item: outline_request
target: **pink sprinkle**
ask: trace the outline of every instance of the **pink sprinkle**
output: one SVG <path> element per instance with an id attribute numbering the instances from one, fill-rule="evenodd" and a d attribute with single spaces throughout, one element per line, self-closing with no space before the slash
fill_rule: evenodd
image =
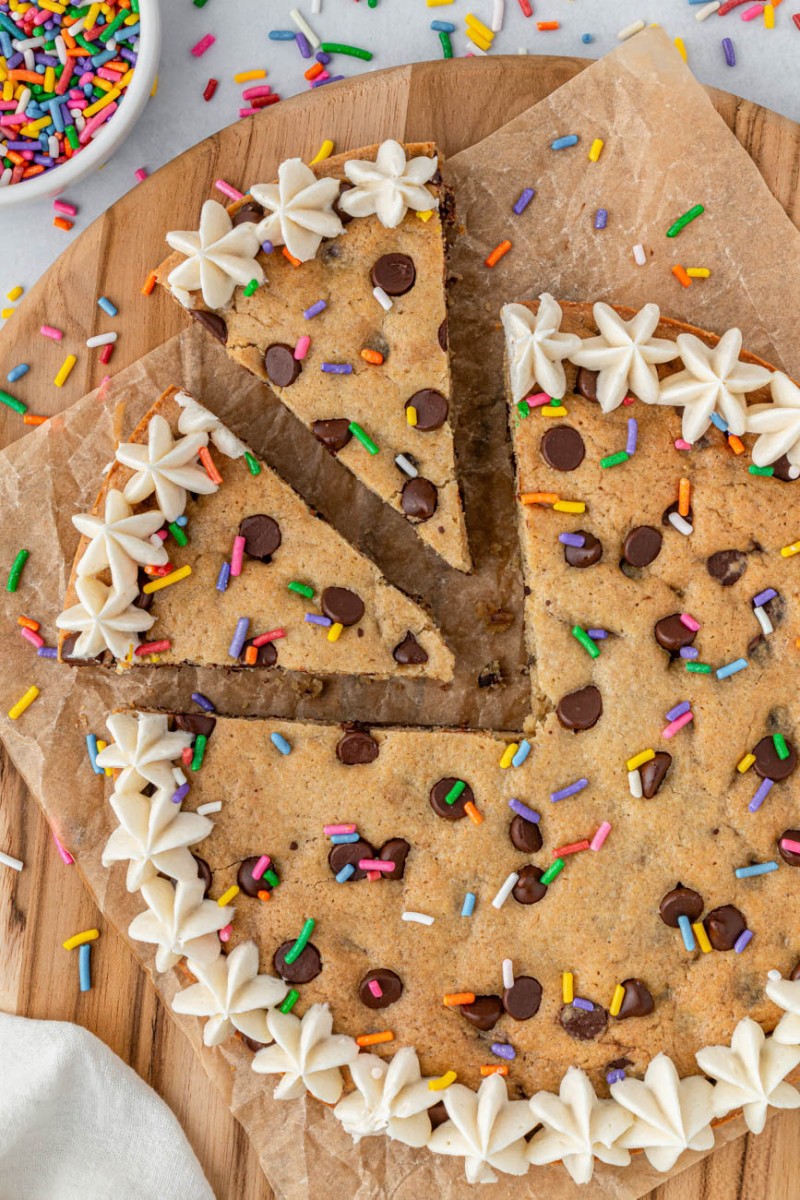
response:
<path id="1" fill-rule="evenodd" d="M 677 732 L 688 724 L 693 720 L 693 712 L 687 711 L 666 726 L 662 731 L 662 737 L 665 739 L 671 739 Z"/>
<path id="2" fill-rule="evenodd" d="M 44 639 L 36 632 L 24 626 L 20 631 L 23 637 L 38 649 L 44 646 Z"/>
<path id="3" fill-rule="evenodd" d="M 148 178 L 148 172 L 145 168 L 141 167 L 134 172 L 136 178 L 138 182 L 142 182 Z"/>
<path id="4" fill-rule="evenodd" d="M 295 360 L 302 361 L 306 356 L 311 343 L 311 338 L 307 335 L 303 335 L 299 337 L 296 345 L 293 356 Z"/>
<path id="5" fill-rule="evenodd" d="M 224 943 L 228 942 L 232 934 L 232 924 L 230 923 L 219 930 L 219 939 Z"/>
<path id="6" fill-rule="evenodd" d="M 158 653 L 169 650 L 171 643 L 169 639 L 163 639 L 163 640 L 140 644 L 133 653 L 137 656 L 144 656 Z"/>
<path id="7" fill-rule="evenodd" d="M 358 862 L 359 869 L 368 872 L 386 872 L 390 873 L 395 870 L 396 863 L 382 860 L 367 859 L 363 859 Z"/>
<path id="8" fill-rule="evenodd" d="M 268 855 L 262 855 L 254 867 L 251 873 L 253 878 L 256 880 L 260 880 L 270 865 L 271 860 Z"/>
<path id="9" fill-rule="evenodd" d="M 242 94 L 243 100 L 249 100 L 271 94 L 272 90 L 269 85 L 260 85 L 246 89 Z M 24 119 L 27 121 L 27 117 Z"/>
<path id="10" fill-rule="evenodd" d="M 162 541 L 162 542 L 166 540 L 169 535 L 167 529 L 162 529 L 155 532 L 154 536 Z"/>
<path id="11" fill-rule="evenodd" d="M 210 34 L 206 34 L 195 46 L 191 47 L 191 54 L 196 57 L 200 57 L 214 44 L 216 40 L 214 36 Z"/>
<path id="12" fill-rule="evenodd" d="M 680 616 L 680 621 L 689 629 L 694 632 L 699 631 L 701 627 L 699 622 L 689 614 L 683 612 Z"/>
<path id="13" fill-rule="evenodd" d="M 590 843 L 590 850 L 595 851 L 599 851 L 602 847 L 610 832 L 612 827 L 609 822 L 604 821 L 598 829 Z"/>
<path id="14" fill-rule="evenodd" d="M 181 757 L 184 764 L 188 766 L 192 764 L 191 763 L 193 758 L 193 752 L 191 747 L 185 747 L 182 751 Z"/>
<path id="15" fill-rule="evenodd" d="M 63 332 L 56 328 L 48 325 L 42 325 L 40 331 L 42 335 L 56 341 L 62 340 L 63 336 Z"/>
<path id="16" fill-rule="evenodd" d="M 323 827 L 323 833 L 328 836 L 351 834 L 356 832 L 357 828 L 355 824 L 335 824 L 333 825 L 327 825 Z"/>
<path id="17" fill-rule="evenodd" d="M 62 214 L 73 217 L 78 214 L 78 207 L 66 201 L 57 198 L 53 203 L 54 210 Z"/>
<path id="18" fill-rule="evenodd" d="M 286 636 L 286 630 L 281 628 L 264 633 L 253 639 L 252 644 L 257 647 L 259 647 L 272 641 L 277 640 Z"/>
<path id="19" fill-rule="evenodd" d="M 623 406 L 632 406 L 635 402 L 635 396 L 626 396 L 622 402 Z"/>
<path id="20" fill-rule="evenodd" d="M 762 14 L 764 10 L 764 6 L 761 4 L 755 4 L 744 11 L 741 15 L 741 20 L 746 21 L 754 20 Z"/>
<path id="21" fill-rule="evenodd" d="M 13 126 L 27 124 L 30 119 L 25 112 L 21 113 L 13 113 L 5 115 L 0 119 L 0 127 Z"/>
<path id="22" fill-rule="evenodd" d="M 692 448 L 692 443 L 689 442 L 682 438 L 675 439 L 674 445 L 676 449 L 684 451 L 691 450 Z"/>
<path id="23" fill-rule="evenodd" d="M 63 845 L 60 841 L 55 832 L 51 831 L 53 839 L 59 854 L 63 862 L 67 865 L 73 865 L 75 860 L 68 850 Z"/>
<path id="24" fill-rule="evenodd" d="M 244 119 L 256 115 L 260 110 L 256 108 L 239 108 L 239 118 Z"/>
<path id="25" fill-rule="evenodd" d="M 244 194 L 222 179 L 217 179 L 214 185 L 217 190 L 221 192 L 232 200 L 237 201 L 244 198 Z"/>
<path id="26" fill-rule="evenodd" d="M 366 879 L 370 882 L 374 882 L 378 880 L 382 877 L 380 872 L 375 870 L 366 872 Z"/>
<path id="27" fill-rule="evenodd" d="M 97 131 L 113 114 L 117 109 L 118 106 L 116 102 L 112 102 L 88 121 L 79 135 L 79 143 L 83 145 L 87 144 L 92 138 Z"/>
<path id="28" fill-rule="evenodd" d="M 234 538 L 231 559 L 230 576 L 235 577 L 241 575 L 243 563 L 243 557 L 246 540 L 243 536 L 238 535 Z"/>
<path id="29" fill-rule="evenodd" d="M 322 71 L 317 75 L 313 81 L 311 81 L 309 86 L 312 87 L 316 84 L 326 81 L 331 77 L 329 71 Z"/>
<path id="30" fill-rule="evenodd" d="M 370 991 L 375 998 L 381 998 L 383 995 L 383 991 L 378 981 L 373 979 L 368 982 L 368 987 Z"/>
<path id="31" fill-rule="evenodd" d="M 800 843 L 794 840 L 786 838 L 780 840 L 780 847 L 790 852 L 800 854 Z"/>
<path id="32" fill-rule="evenodd" d="M 538 407 L 547 405 L 550 403 L 551 397 L 545 393 L 532 394 L 525 399 L 530 407 Z"/>

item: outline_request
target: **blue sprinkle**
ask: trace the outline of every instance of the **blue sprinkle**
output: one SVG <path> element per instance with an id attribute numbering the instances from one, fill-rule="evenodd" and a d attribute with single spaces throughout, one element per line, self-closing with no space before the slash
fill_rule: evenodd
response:
<path id="1" fill-rule="evenodd" d="M 289 742 L 280 734 L 274 731 L 270 736 L 270 739 L 273 745 L 279 750 L 282 755 L 287 756 L 291 753 L 292 748 Z"/>
<path id="2" fill-rule="evenodd" d="M 261 249 L 264 254 L 271 254 L 274 250 L 274 246 L 272 242 L 268 240 L 261 243 Z"/>
<path id="3" fill-rule="evenodd" d="M 223 562 L 218 575 L 217 581 L 215 586 L 217 591 L 224 592 L 227 588 L 230 577 L 230 564 L 227 562 Z"/>
<path id="4" fill-rule="evenodd" d="M 752 930 L 745 929 L 741 934 L 734 944 L 734 950 L 737 954 L 742 953 L 753 938 L 754 934 Z"/>
<path id="5" fill-rule="evenodd" d="M 621 1069 L 616 1069 L 607 1073 L 606 1080 L 609 1085 L 623 1081 L 626 1077 L 625 1071 Z"/>
<path id="6" fill-rule="evenodd" d="M 175 524 L 181 528 L 185 528 L 188 524 L 188 517 L 184 514 L 176 518 Z"/>
<path id="7" fill-rule="evenodd" d="M 322 615 L 311 613 L 306 613 L 304 618 L 306 623 L 310 623 L 324 627 L 330 627 L 332 623 L 331 619 Z"/>
<path id="8" fill-rule="evenodd" d="M 333 845 L 345 844 L 354 844 L 360 840 L 360 835 L 356 832 L 349 834 L 341 834 L 331 835 L 330 840 Z"/>
<path id="9" fill-rule="evenodd" d="M 441 20 L 432 20 L 430 26 L 431 30 L 451 34 L 456 31 L 456 26 L 452 23 Z"/>
<path id="10" fill-rule="evenodd" d="M 98 753 L 97 738 L 93 733 L 86 736 L 87 748 L 94 774 L 103 775 L 105 770 L 97 764 L 97 755 Z"/>
<path id="11" fill-rule="evenodd" d="M 269 40 L 278 41 L 284 41 L 295 40 L 295 32 L 291 30 L 271 30 L 268 35 Z"/>
<path id="12" fill-rule="evenodd" d="M 246 616 L 238 619 L 229 649 L 229 656 L 233 658 L 238 659 L 242 652 L 249 628 L 250 620 Z"/>
<path id="13" fill-rule="evenodd" d="M 591 44 L 594 40 L 594 35 L 587 33 L 581 34 L 581 42 L 584 44 Z"/>
<path id="14" fill-rule="evenodd" d="M 594 641 L 608 639 L 608 631 L 600 628 L 594 629 L 587 629 L 587 635 Z"/>
<path id="15" fill-rule="evenodd" d="M 684 659 L 696 659 L 699 655 L 699 651 L 696 647 L 690 646 L 682 647 L 679 652 L 679 656 Z"/>
<path id="16" fill-rule="evenodd" d="M 594 1005 L 590 1001 L 580 998 L 575 998 L 573 1001 L 573 1007 L 589 1012 L 594 1011 Z"/>
<path id="17" fill-rule="evenodd" d="M 745 658 L 740 658 L 720 668 L 716 672 L 717 679 L 722 679 L 727 678 L 747 668 L 749 664 Z"/>
<path id="18" fill-rule="evenodd" d="M 341 374 L 351 374 L 353 369 L 351 364 L 345 363 L 333 363 L 325 362 L 321 364 L 321 370 L 326 373 Z"/>
<path id="19" fill-rule="evenodd" d="M 637 449 L 638 431 L 638 423 L 636 419 L 632 417 L 627 419 L 627 434 L 626 451 L 629 455 L 633 455 Z"/>
<path id="20" fill-rule="evenodd" d="M 521 766 L 525 762 L 531 751 L 531 746 L 528 740 L 524 740 L 520 742 L 519 747 L 512 759 L 512 766 L 516 768 Z"/>
<path id="21" fill-rule="evenodd" d="M 13 368 L 7 375 L 7 381 L 13 383 L 17 381 L 25 375 L 30 370 L 29 365 L 23 363 Z"/>
<path id="22" fill-rule="evenodd" d="M 599 208 L 595 213 L 594 228 L 597 230 L 602 230 L 606 228 L 608 219 L 608 211 L 603 208 Z"/>
<path id="23" fill-rule="evenodd" d="M 462 906 L 461 915 L 463 917 L 468 917 L 472 916 L 475 906 L 476 899 L 475 894 L 471 892 L 467 892 Z"/>
<path id="24" fill-rule="evenodd" d="M 79 970 L 80 990 L 82 993 L 91 990 L 91 943 L 85 943 L 79 946 Z"/>
<path id="25" fill-rule="evenodd" d="M 710 420 L 721 432 L 728 432 L 728 424 L 720 415 L 713 411 L 710 415 Z"/>
<path id="26" fill-rule="evenodd" d="M 765 777 L 762 781 L 748 806 L 748 810 L 752 813 L 756 812 L 760 808 L 774 784 L 773 780 Z"/>
<path id="27" fill-rule="evenodd" d="M 303 315 L 306 320 L 309 320 L 319 314 L 327 308 L 327 303 L 321 299 L 304 311 Z"/>
<path id="28" fill-rule="evenodd" d="M 567 135 L 556 139 L 556 140 L 551 143 L 551 149 L 555 150 L 559 150 L 571 147 L 577 144 L 579 140 L 578 135 Z"/>
<path id="29" fill-rule="evenodd" d="M 755 877 L 770 873 L 778 869 L 778 863 L 774 860 L 769 862 L 754 864 L 747 867 L 743 867 L 735 869 L 735 875 L 737 879 L 741 879 Z"/>
<path id="30" fill-rule="evenodd" d="M 197 692 L 193 692 L 190 697 L 196 704 L 207 712 L 215 712 L 216 710 L 214 705 L 204 694 Z"/>
<path id="31" fill-rule="evenodd" d="M 47 658 L 57 658 L 58 652 L 56 648 L 48 647 L 37 648 L 37 653 L 38 657 Z"/>
<path id="32" fill-rule="evenodd" d="M 353 863 L 348 863 L 336 874 L 335 878 L 338 883 L 346 883 L 355 872 L 355 867 Z"/>
<path id="33" fill-rule="evenodd" d="M 689 917 L 685 914 L 678 917 L 678 921 L 682 936 L 685 948 L 688 952 L 692 952 L 696 948 L 696 944 Z"/>
<path id="34" fill-rule="evenodd" d="M 512 1060 L 516 1058 L 516 1052 L 512 1045 L 505 1043 L 496 1043 L 491 1044 L 490 1048 L 491 1052 L 497 1056 L 507 1060 Z"/>
<path id="35" fill-rule="evenodd" d="M 104 296 L 100 296 L 97 301 L 98 306 L 111 317 L 114 317 L 118 315 L 118 309 L 113 303 Z"/>

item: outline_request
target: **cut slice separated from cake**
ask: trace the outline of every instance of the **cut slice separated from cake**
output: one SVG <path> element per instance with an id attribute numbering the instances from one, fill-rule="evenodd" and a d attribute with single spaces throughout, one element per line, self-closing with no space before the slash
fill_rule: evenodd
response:
<path id="1" fill-rule="evenodd" d="M 205 407 L 173 387 L 147 413 L 127 442 L 119 444 L 92 512 L 73 519 L 81 535 L 58 628 L 60 660 L 228 666 L 280 666 L 290 670 L 383 677 L 411 675 L 450 680 L 454 659 L 428 613 L 384 578 L 376 566 L 351 546 Z"/>
<path id="2" fill-rule="evenodd" d="M 225 347 L 230 357 L 266 383 L 330 453 L 411 523 L 419 537 L 453 567 L 467 572 L 471 565 L 460 495 L 450 417 L 451 397 L 446 304 L 446 234 L 453 221 L 451 196 L 441 181 L 437 148 L 431 143 L 405 145 L 391 141 L 307 166 L 296 158 L 280 164 L 278 185 L 253 183 L 249 194 L 226 209 L 212 199 L 203 204 L 198 231 L 171 232 L 167 239 L 175 252 L 156 269 L 159 283 Z"/>

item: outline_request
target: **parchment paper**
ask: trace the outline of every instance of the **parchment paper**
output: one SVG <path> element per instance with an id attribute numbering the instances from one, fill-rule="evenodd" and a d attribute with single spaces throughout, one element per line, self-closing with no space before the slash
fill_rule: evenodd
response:
<path id="1" fill-rule="evenodd" d="M 140 905 L 124 891 L 123 873 L 102 870 L 99 854 L 111 828 L 102 780 L 89 770 L 84 734 L 101 731 L 105 713 L 124 704 L 179 709 L 198 688 L 229 713 L 520 728 L 529 706 L 520 610 L 521 596 L 497 315 L 501 303 L 547 289 L 575 300 L 600 296 L 634 305 L 656 299 L 665 312 L 719 331 L 740 323 L 747 347 L 798 373 L 800 344 L 792 329 L 800 301 L 800 237 L 663 34 L 649 29 L 451 164 L 465 233 L 455 250 L 451 329 L 455 358 L 455 422 L 475 574 L 469 578 L 450 570 L 420 543 L 402 519 L 358 485 L 260 384 L 229 363 L 221 348 L 193 327 L 0 455 L 1 552 L 9 564 L 22 543 L 32 552 L 17 594 L 2 593 L 0 684 L 4 712 L 32 682 L 42 694 L 19 722 L 1 721 L 6 746 L 108 918 L 123 931 Z M 276 672 L 234 674 L 186 669 L 165 673 L 144 666 L 121 676 L 97 668 L 71 669 L 37 657 L 15 628 L 20 612 L 40 620 L 50 645 L 77 538 L 69 517 L 94 502 L 102 467 L 164 387 L 178 382 L 209 406 L 360 548 L 371 555 L 393 583 L 425 599 L 458 656 L 457 677 L 451 686 L 407 680 L 385 684 L 352 679 L 316 681 Z M 250 1054 L 235 1041 L 213 1052 L 202 1048 L 199 1021 L 180 1021 L 251 1139 L 274 1189 L 289 1200 L 318 1195 L 457 1200 L 476 1194 L 463 1182 L 462 1165 L 374 1138 L 356 1147 L 318 1103 L 274 1103 L 269 1084 L 249 1070 Z M 581 1196 L 633 1199 L 662 1181 L 640 1156 L 624 1173 L 602 1167 Z M 560 1200 L 577 1194 L 562 1167 L 548 1167 L 523 1181 L 504 1178 L 491 1192 L 499 1200 L 536 1192 Z M 684 292 L 668 270 L 674 261 L 711 267 L 712 277 Z M 673 243 L 663 233 L 676 216 L 700 200 L 708 211 Z M 491 690 L 477 687 L 478 672 L 499 659 L 505 682 Z M 506 236 L 514 249 L 492 272 L 482 265 L 486 253 Z M 522 219 L 510 214 L 511 203 L 527 184 L 539 192 Z M 574 151 L 552 152 L 549 141 L 569 131 L 582 135 Z M 588 164 L 586 154 L 595 135 L 607 141 L 600 164 Z M 156 980 L 167 1004 L 178 984 L 173 972 Z M 601 205 L 610 211 L 607 231 L 594 232 L 592 214 Z M 740 1118 L 718 1129 L 717 1144 L 742 1133 Z M 635 241 L 648 249 L 648 266 L 635 267 L 629 252 Z M 147 950 L 133 942 L 132 950 L 147 968 Z M 679 1170 L 701 1157 L 688 1154 Z"/>

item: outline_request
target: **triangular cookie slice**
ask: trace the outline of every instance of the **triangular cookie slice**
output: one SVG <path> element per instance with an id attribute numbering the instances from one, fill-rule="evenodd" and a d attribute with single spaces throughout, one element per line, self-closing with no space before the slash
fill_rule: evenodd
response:
<path id="1" fill-rule="evenodd" d="M 227 350 L 230 357 L 267 383 L 327 449 L 371 489 L 409 519 L 420 537 L 451 565 L 466 572 L 471 567 L 460 497 L 449 414 L 451 389 L 447 337 L 445 234 L 453 219 L 450 195 L 443 186 L 434 145 L 386 143 L 306 167 L 298 158 L 281 164 L 279 185 L 253 185 L 252 193 L 226 210 L 213 200 L 203 206 L 199 230 L 169 234 L 168 241 L 177 250 L 157 270 L 158 279 Z"/>
<path id="2" fill-rule="evenodd" d="M 106 662 L 175 664 L 188 663 L 207 666 L 278 665 L 292 670 L 377 676 L 422 675 L 449 681 L 453 672 L 453 656 L 427 613 L 384 579 L 379 570 L 306 506 L 299 496 L 208 411 L 186 394 L 174 388 L 165 393 L 136 428 L 129 442 L 120 445 L 92 513 L 74 518 L 81 535 L 59 626 L 61 660 L 78 661 L 99 657 Z"/>

